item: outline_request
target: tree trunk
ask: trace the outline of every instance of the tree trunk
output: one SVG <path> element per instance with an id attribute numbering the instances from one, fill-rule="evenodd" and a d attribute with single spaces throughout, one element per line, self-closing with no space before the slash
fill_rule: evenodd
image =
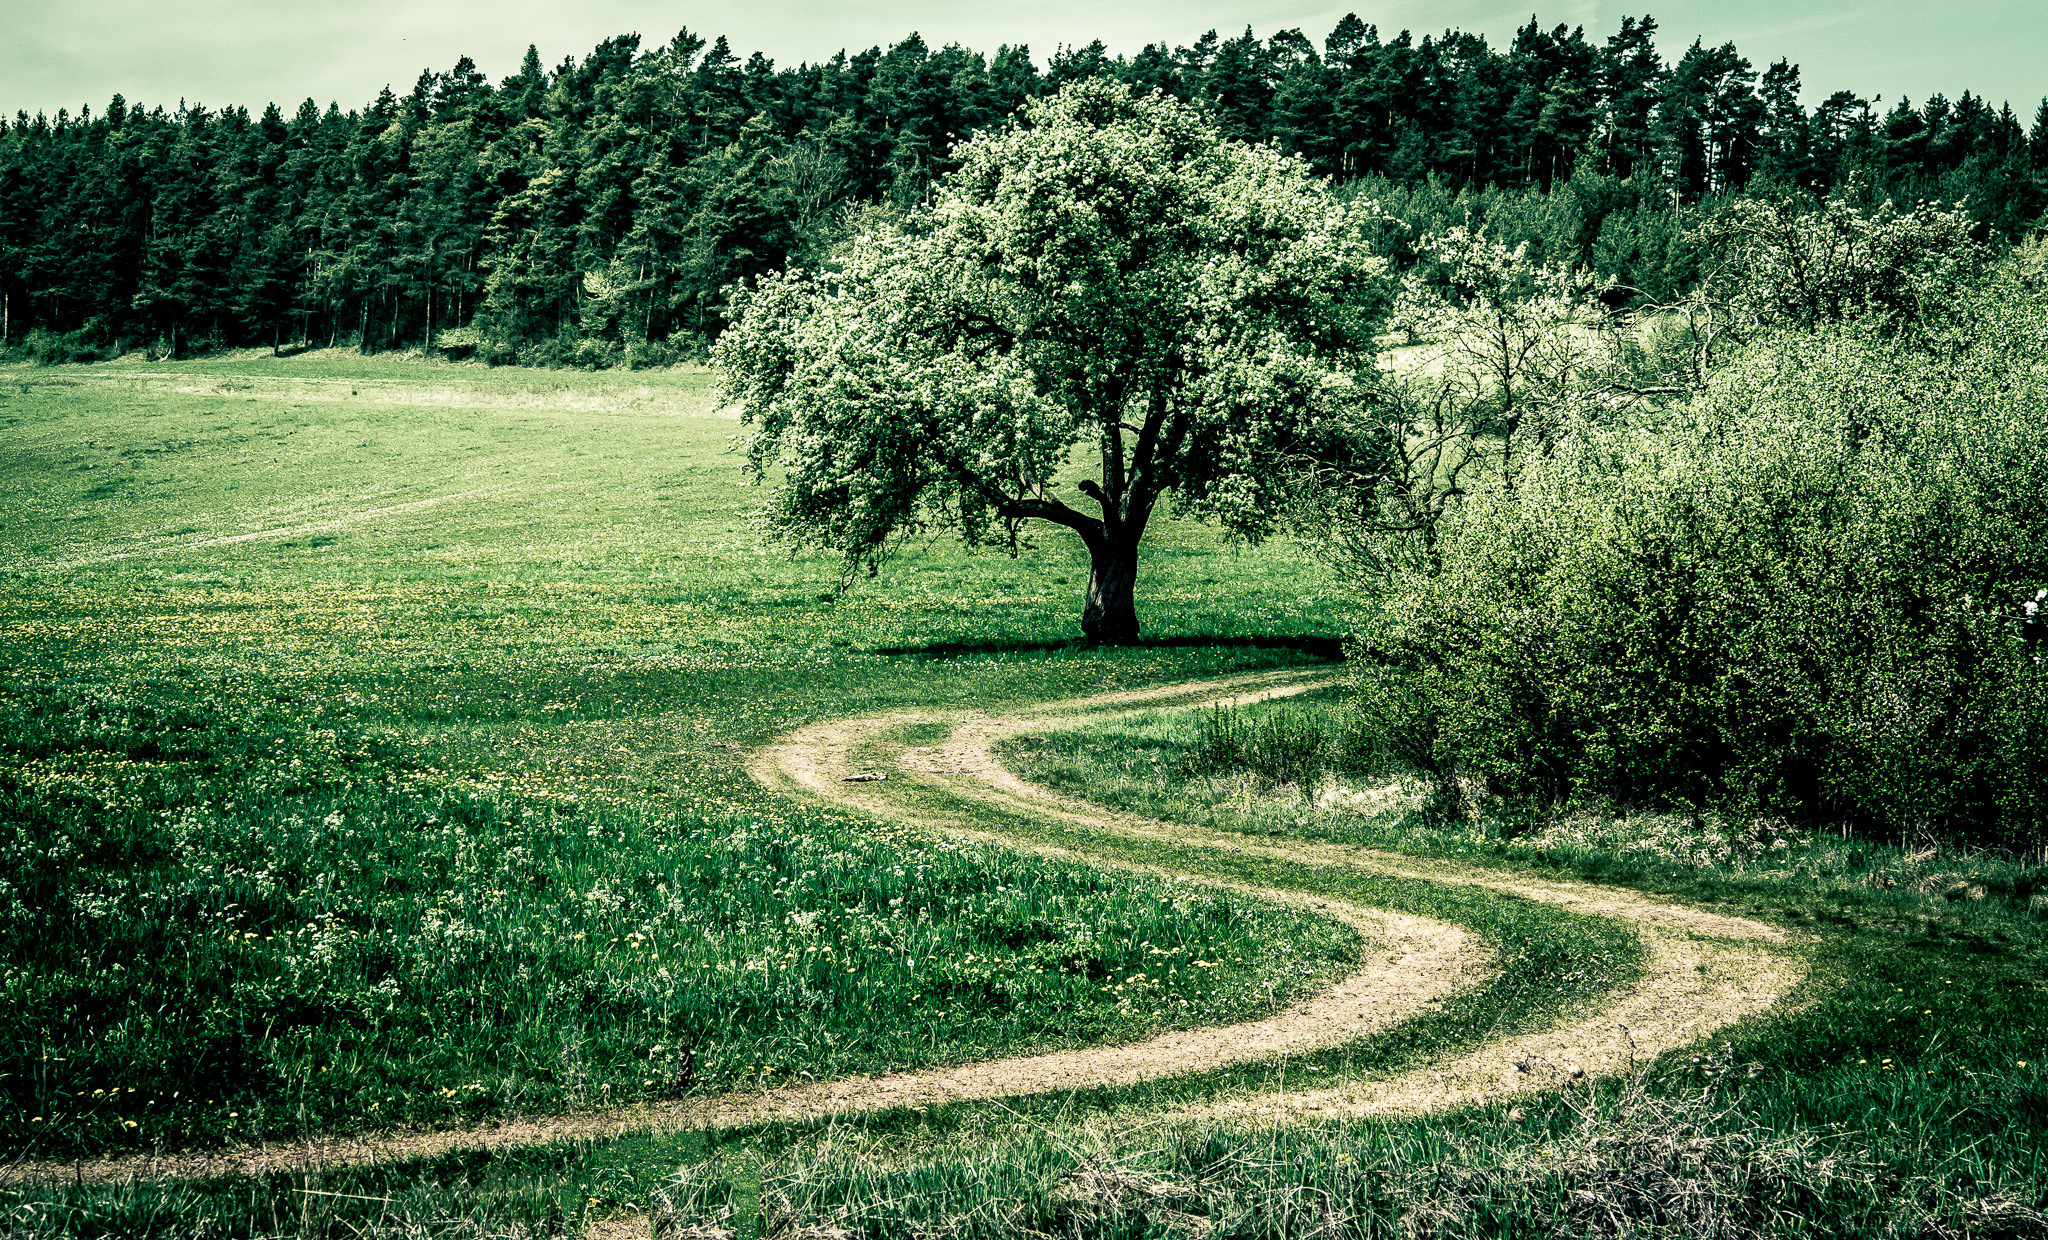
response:
<path id="1" fill-rule="evenodd" d="M 1091 551 L 1091 573 L 1081 628 L 1090 641 L 1112 645 L 1130 645 L 1137 641 L 1140 629 L 1135 609 L 1136 548 L 1093 547 Z"/>

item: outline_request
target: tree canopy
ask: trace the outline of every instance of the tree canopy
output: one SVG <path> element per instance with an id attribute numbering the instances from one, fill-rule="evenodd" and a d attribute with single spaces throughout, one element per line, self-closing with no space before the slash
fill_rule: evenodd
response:
<path id="1" fill-rule="evenodd" d="M 0 340 L 51 361 L 144 347 L 179 356 L 215 346 L 355 344 L 365 350 L 440 347 L 523 364 L 659 364 L 698 353 L 725 326 L 724 288 L 765 271 L 812 263 L 842 237 L 848 205 L 912 206 L 960 163 L 959 145 L 1030 99 L 1097 77 L 1159 91 L 1206 110 L 1227 138 L 1270 143 L 1385 204 L 1416 236 L 1483 221 L 1495 239 L 1583 264 L 1654 301 L 1668 301 L 1695 277 L 1679 217 L 1756 188 L 1835 194 L 1856 179 L 1855 199 L 1960 202 L 1981 231 L 2021 236 L 2048 204 L 2048 107 L 2019 114 L 1967 92 L 1879 108 L 1849 92 L 1802 104 L 1798 66 L 1779 60 L 1761 71 L 1729 44 L 1661 54 L 1654 20 L 1629 18 L 1604 39 L 1576 27 L 1528 24 L 1499 46 L 1470 31 L 1386 32 L 1348 15 L 1320 43 L 1298 30 L 1216 35 L 1118 57 L 1084 39 L 1035 64 L 1027 48 L 932 47 L 919 37 L 783 67 L 686 30 L 664 42 L 624 34 L 548 66 L 531 50 L 518 72 L 492 83 L 468 57 L 348 108 L 318 101 L 258 109 L 154 106 L 117 96 L 101 109 L 0 121 Z"/>
<path id="2" fill-rule="evenodd" d="M 1298 157 L 1225 139 L 1209 117 L 1167 96 L 1094 80 L 1027 106 L 1012 125 L 963 145 L 959 170 L 938 184 L 932 204 L 858 235 L 828 270 L 772 274 L 733 298 L 734 316 L 714 355 L 754 432 L 749 459 L 758 475 L 776 480 L 775 518 L 789 535 L 843 551 L 850 570 L 875 570 L 897 538 L 940 531 L 1015 549 L 1029 521 L 1051 522 L 1079 536 L 1092 560 L 1082 631 L 1096 641 L 1131 642 L 1139 632 L 1134 596 L 1138 543 L 1163 503 L 1255 540 L 1270 531 L 1280 504 L 1280 464 L 1311 446 L 1319 420 L 1372 364 L 1372 330 L 1390 289 L 1385 260 L 1373 256 L 1356 217 Z M 1093 458 L 1094 476 L 1063 480 L 1077 448 Z"/>

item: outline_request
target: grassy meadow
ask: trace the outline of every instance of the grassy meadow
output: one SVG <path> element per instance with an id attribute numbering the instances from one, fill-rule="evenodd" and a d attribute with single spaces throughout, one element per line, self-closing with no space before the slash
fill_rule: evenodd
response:
<path id="1" fill-rule="evenodd" d="M 892 834 L 766 799 L 737 767 L 748 748 L 799 721 L 904 701 L 1000 701 L 1301 659 L 1290 642 L 1215 644 L 1209 635 L 1281 638 L 1327 626 L 1328 597 L 1304 592 L 1298 568 L 1221 551 L 1197 529 L 1163 538 L 1151 617 L 1163 635 L 1196 640 L 1107 656 L 1067 643 L 1082 577 L 1063 545 L 1021 561 L 913 547 L 893 580 L 838 595 L 833 562 L 768 546 L 756 532 L 709 374 L 587 376 L 320 358 L 8 372 L 0 391 L 7 441 L 0 605 L 10 1027 L 0 1038 L 12 1102 L 0 1128 L 17 1153 L 52 1155 L 246 1141 L 315 1129 L 451 1123 L 1128 1037 L 1262 1012 L 1348 964 L 1357 946 L 1333 923 L 1167 883 Z M 1170 954 L 1205 963 L 1177 993 L 1134 1007 L 1101 983 Z M 1242 635 L 1219 624 L 1243 588 L 1260 591 L 1270 628 Z"/>
<path id="2" fill-rule="evenodd" d="M 1566 1098 L 1539 1120 L 1479 1113 L 1435 1136 L 1381 1128 L 1251 1136 L 1273 1166 L 1216 1195 L 1215 1212 L 1274 1206 L 1292 1185 L 1313 1182 L 1368 1220 L 1384 1207 L 1370 1184 L 1342 1167 L 1374 1165 L 1359 1148 L 1418 1141 L 1406 1154 L 1380 1153 L 1389 1175 L 1447 1164 L 1460 1168 L 1448 1182 L 1410 1183 L 1397 1213 L 1541 1228 L 1563 1219 L 1604 1235 L 1599 1205 L 1656 1216 L 1613 1181 L 1633 1174 L 1645 1184 L 1684 1171 L 1717 1203 L 1703 1214 L 1665 1219 L 1678 1233 L 1704 1219 L 1763 1235 L 2037 1234 L 2048 1170 L 2048 868 L 2038 859 L 1956 849 L 1909 849 L 1767 823 L 1669 814 L 1592 814 L 1540 821 L 1484 813 L 1451 822 L 1427 813 L 1427 780 L 1399 772 L 1332 690 L 1302 698 L 1210 711 L 1147 711 L 1004 742 L 1004 761 L 1028 779 L 1118 809 L 1267 837 L 1336 841 L 1524 873 L 1570 875 L 1672 896 L 1702 907 L 1733 910 L 1818 934 L 1815 981 L 1789 1011 L 1739 1027 L 1721 1052 L 1727 1065 L 1748 1065 L 1739 1089 L 1700 1058 L 1670 1066 L 1662 1098 L 1619 1085 L 1594 1105 Z M 1189 1178 L 1188 1160 L 1154 1153 L 1133 1164 L 1134 1175 Z M 1703 1153 L 1688 1166 L 1627 1158 L 1686 1140 Z M 1600 1145 L 1635 1154 L 1597 1158 Z M 1552 1162 L 1531 1164 L 1532 1145 Z"/>
<path id="3" fill-rule="evenodd" d="M 1138 582 L 1147 643 L 1115 651 L 1075 644 L 1086 559 L 1055 531 L 1018 559 L 923 544 L 842 595 L 834 559 L 768 543 L 707 372 L 543 373 L 316 354 L 0 370 L 0 1073 L 0 1137 L 14 1160 L 271 1141 L 327 1129 L 394 1132 L 1118 1039 L 1266 1011 L 1347 967 L 1364 945 L 1326 920 L 1191 885 L 944 841 L 768 796 L 744 775 L 749 751 L 803 722 L 903 705 L 992 706 L 1326 659 L 1349 623 L 1343 591 L 1314 557 L 1287 543 L 1237 549 L 1199 525 L 1158 525 Z M 249 1181 L 0 1187 L 0 1235 L 559 1235 L 621 1208 L 778 1236 L 815 1223 L 867 1235 L 1517 1234 L 1567 1220 L 1595 1235 L 1629 1168 L 1689 1173 L 1655 1151 L 1685 1148 L 1743 1227 L 1793 1234 L 2023 1234 L 2048 1171 L 2048 959 L 2027 867 L 1799 841 L 1722 861 L 1644 855 L 1610 826 L 1538 848 L 1526 823 L 1441 830 L 1403 808 L 1343 799 L 1389 773 L 1325 698 L 1232 721 L 1154 714 L 1017 744 L 1010 762 L 1080 796 L 1233 829 L 1367 843 L 1540 872 L 1564 868 L 1813 931 L 1816 978 L 1788 1011 L 1738 1027 L 1722 1057 L 1658 1064 L 1652 1091 L 1607 1086 L 1540 1106 L 1290 1128 L 1152 1123 L 1158 1107 L 1399 1066 L 1550 1015 L 1639 976 L 1626 931 L 1547 906 L 1117 844 L 1046 829 L 1042 839 L 1141 862 L 1415 909 L 1471 927 L 1504 963 L 1495 984 L 1365 1045 L 1148 1086 L 794 1125 L 442 1157 Z M 1169 958 L 1217 967 L 1135 1004 L 1103 982 Z"/>

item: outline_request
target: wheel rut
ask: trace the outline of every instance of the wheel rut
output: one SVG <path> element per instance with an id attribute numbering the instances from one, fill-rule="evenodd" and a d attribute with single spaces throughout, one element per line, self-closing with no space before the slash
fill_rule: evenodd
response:
<path id="1" fill-rule="evenodd" d="M 1481 1103 L 1555 1087 L 1555 1071 L 1606 1075 L 1701 1039 L 1780 1003 L 1807 975 L 1793 935 L 1759 921 L 1698 910 L 1637 892 L 1568 880 L 1531 880 L 1447 861 L 1429 861 L 1367 848 L 1303 841 L 1276 842 L 1122 813 L 1061 795 L 1016 777 L 995 759 L 994 745 L 1008 736 L 1114 712 L 1165 707 L 1243 704 L 1302 692 L 1330 683 L 1328 674 L 1282 672 L 1083 698 L 994 715 L 981 712 L 958 714 L 950 737 L 935 745 L 903 749 L 897 765 L 905 776 L 965 799 L 1147 841 L 1484 889 L 1623 921 L 1637 932 L 1648 956 L 1640 979 L 1610 995 L 1600 1009 L 1536 1032 L 1493 1039 L 1476 1049 L 1388 1077 L 1329 1088 L 1243 1095 L 1187 1109 L 1187 1115 L 1264 1117 L 1409 1114 Z M 936 713 L 899 712 L 812 726 L 765 750 L 753 766 L 757 778 L 876 813 L 875 784 L 844 784 L 847 752 L 908 723 L 940 722 Z M 1380 957 L 1359 976 L 1300 1006 L 1308 1011 L 1337 991 L 1365 1009 L 1386 1012 L 1393 1024 L 1449 991 L 1420 998 L 1416 978 L 1398 979 L 1399 957 Z M 961 833 L 960 824 L 898 811 L 896 817 Z M 1470 956 L 1452 975 L 1468 983 L 1486 968 Z M 1307 1051 L 1329 1044 L 1304 1031 L 1286 1050 Z M 961 832 L 1016 846 L 1022 842 L 982 828 Z M 1329 911 L 1362 926 L 1357 910 L 1333 905 Z M 1270 1058 L 1280 1048 L 1269 1044 L 1252 1058 Z M 1440 933 L 1464 933 L 1439 921 Z"/>
<path id="2" fill-rule="evenodd" d="M 1779 1003 L 1805 974 L 1787 933 L 1756 921 L 1707 913 L 1639 894 L 1577 882 L 1520 880 L 1484 870 L 1332 844 L 1266 841 L 1118 813 L 1031 785 L 999 765 L 992 749 L 1003 737 L 1115 711 L 1249 702 L 1303 692 L 1330 683 L 1329 673 L 1287 671 L 1107 694 L 1009 711 L 893 711 L 801 727 L 758 753 L 749 768 L 765 786 L 962 837 L 1159 873 L 1314 908 L 1355 928 L 1372 947 L 1363 964 L 1336 985 L 1257 1022 L 1170 1032 L 1142 1041 L 722 1096 L 512 1121 L 469 1130 L 311 1138 L 261 1148 L 16 1165 L 1 1178 L 17 1182 L 150 1180 L 302 1172 L 472 1150 L 600 1140 L 636 1132 L 691 1131 L 1122 1085 L 1322 1049 L 1371 1036 L 1491 978 L 1492 957 L 1474 935 L 1448 922 L 1278 889 L 1222 882 L 1015 839 L 959 813 L 920 807 L 901 788 L 934 787 L 962 799 L 1180 847 L 1258 854 L 1298 864 L 1344 867 L 1427 882 L 1463 884 L 1629 922 L 1642 937 L 1649 959 L 1644 975 L 1597 1010 L 1542 1031 L 1490 1041 L 1473 1051 L 1382 1079 L 1306 1091 L 1250 1092 L 1175 1112 L 1224 1120 L 1410 1113 L 1477 1103 L 1551 1087 L 1552 1077 L 1516 1067 L 1538 1061 L 1600 1075 L 1692 1041 Z M 907 725 L 948 724 L 947 739 L 931 746 L 890 745 L 889 737 Z M 874 766 L 889 768 L 887 781 L 846 782 Z"/>

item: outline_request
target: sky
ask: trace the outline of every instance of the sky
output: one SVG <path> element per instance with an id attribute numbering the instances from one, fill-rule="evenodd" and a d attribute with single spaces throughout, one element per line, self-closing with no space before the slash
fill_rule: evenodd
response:
<path id="1" fill-rule="evenodd" d="M 1544 26 L 1583 25 L 1596 43 L 1618 27 L 1623 14 L 1655 15 L 1666 60 L 1675 60 L 1696 37 L 1712 45 L 1730 41 L 1759 69 L 1782 57 L 1802 66 L 1803 102 L 1811 107 L 1839 88 L 1893 102 L 1968 91 L 2012 107 L 2029 124 L 2048 89 L 2048 0 L 1628 0 L 1551 0 L 1533 9 L 1528 0 L 1128 0 L 1038 0 L 1032 3 L 946 3 L 941 0 L 708 0 L 684 4 L 644 0 L 74 0 L 0 0 L 0 115 L 103 108 L 116 91 L 129 101 L 173 107 L 182 99 L 211 106 L 280 104 L 288 114 L 306 97 L 351 110 L 367 104 L 386 83 L 402 95 L 423 69 L 446 70 L 466 54 L 494 81 L 514 73 L 529 42 L 550 67 L 617 34 L 636 32 L 652 47 L 685 26 L 708 37 L 724 34 L 741 58 L 759 50 L 781 66 L 897 42 L 914 30 L 933 46 L 956 42 L 988 55 L 1003 43 L 1028 45 L 1041 68 L 1056 47 L 1101 39 L 1112 53 L 1134 53 L 1150 41 L 1185 46 L 1213 27 L 1226 36 L 1299 28 L 1317 44 L 1351 10 L 1387 37 L 1406 27 L 1420 35 L 1455 28 L 1482 33 L 1497 47 L 1534 14 Z"/>

